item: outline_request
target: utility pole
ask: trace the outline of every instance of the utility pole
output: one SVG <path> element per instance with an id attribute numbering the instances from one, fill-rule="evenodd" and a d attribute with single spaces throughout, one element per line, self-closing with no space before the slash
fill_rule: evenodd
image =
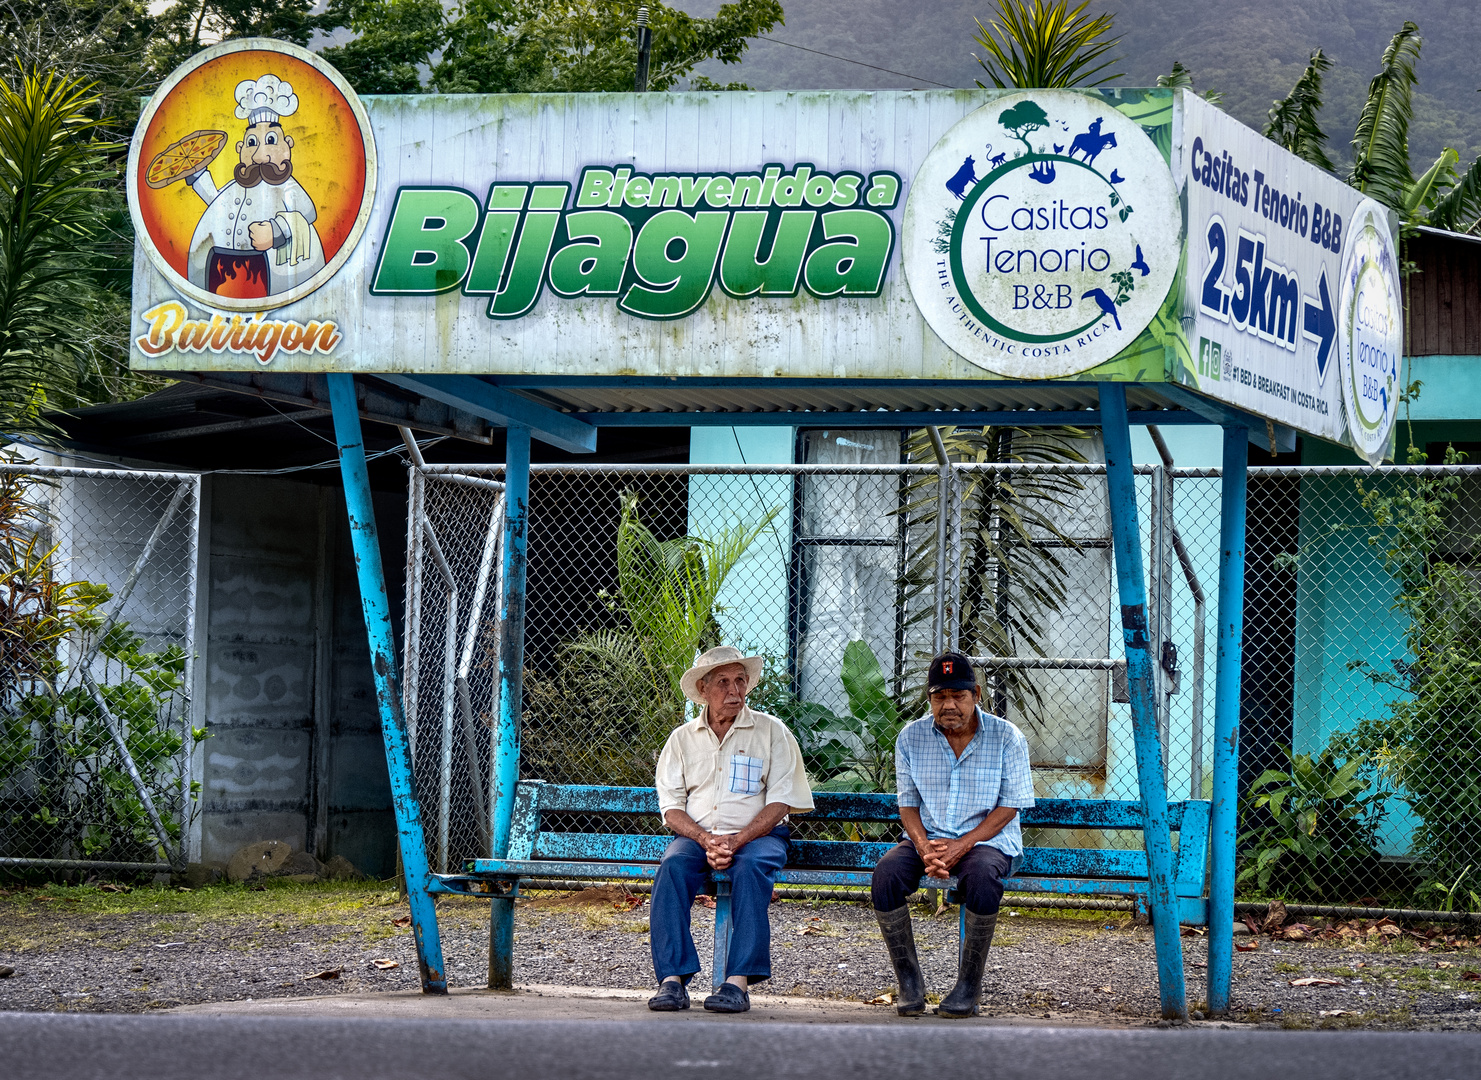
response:
<path id="1" fill-rule="evenodd" d="M 652 31 L 648 24 L 649 10 L 645 5 L 638 8 L 637 20 L 638 34 L 637 38 L 638 52 L 635 79 L 635 92 L 642 93 L 647 92 L 652 40 Z"/>

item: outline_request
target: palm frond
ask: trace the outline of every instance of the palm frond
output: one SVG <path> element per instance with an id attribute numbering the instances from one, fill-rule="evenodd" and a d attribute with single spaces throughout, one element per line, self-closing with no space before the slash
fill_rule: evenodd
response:
<path id="1" fill-rule="evenodd" d="M 90 272 L 89 251 L 101 228 L 100 194 L 115 174 L 106 157 L 119 146 L 101 137 L 105 124 L 95 116 L 100 97 L 91 83 L 34 67 L 14 80 L 0 78 L 0 422 L 10 428 L 36 431 L 41 428 L 40 413 L 50 395 L 68 396 L 77 372 L 67 361 L 76 348 L 76 282 Z"/>
<path id="2" fill-rule="evenodd" d="M 1435 227 L 1457 232 L 1474 234 L 1481 230 L 1481 158 L 1477 158 L 1455 184 L 1434 199 L 1427 216 L 1428 223 Z"/>
<path id="3" fill-rule="evenodd" d="M 1452 148 L 1446 147 L 1427 170 L 1412 182 L 1405 194 L 1400 210 L 1401 216 L 1406 222 L 1415 220 L 1432 206 L 1439 195 L 1454 185 L 1457 179 L 1454 166 L 1459 162 L 1459 153 Z"/>
<path id="4" fill-rule="evenodd" d="M 1353 163 L 1348 183 L 1393 209 L 1400 210 L 1414 179 L 1409 159 L 1408 133 L 1413 114 L 1412 92 L 1417 80 L 1415 68 L 1422 44 L 1416 24 L 1406 21 L 1385 49 L 1379 71 L 1370 82 L 1367 97 L 1357 125 L 1353 141 Z"/>
<path id="5" fill-rule="evenodd" d="M 1104 56 L 1120 42 L 1121 37 L 1102 39 L 1113 28 L 1114 16 L 1108 13 L 1093 17 L 1085 14 L 1088 0 L 1069 11 L 1068 0 L 1055 0 L 1047 5 L 1041 0 L 998 0 L 997 13 L 987 23 L 974 19 L 978 29 L 973 39 L 985 50 L 985 56 L 974 56 L 996 88 L 1057 88 L 1099 85 L 1122 77 L 1122 73 L 1105 73 L 1119 60 Z M 978 79 L 977 86 L 987 88 L 987 84 Z"/>
<path id="6" fill-rule="evenodd" d="M 1323 106 L 1323 76 L 1332 66 L 1332 60 L 1319 48 L 1311 52 L 1308 65 L 1287 96 L 1273 103 L 1262 135 L 1327 172 L 1335 172 L 1335 166 L 1326 150 L 1327 135 L 1320 126 L 1318 116 Z"/>
<path id="7" fill-rule="evenodd" d="M 1067 599 L 1068 562 L 1080 548 L 1064 526 L 1067 508 L 1085 500 L 1085 485 L 1079 478 L 1059 472 L 966 471 L 961 498 L 962 543 L 958 623 L 960 649 L 970 655 L 1045 655 L 1050 626 Z M 942 430 L 943 444 L 952 463 L 975 464 L 1007 463 L 1080 464 L 1087 460 L 1076 446 L 1087 434 L 1075 428 L 987 428 Z M 904 581 L 909 622 L 931 617 L 927 606 L 910 602 L 934 589 L 936 553 L 934 521 L 938 508 L 935 477 L 925 476 L 909 484 L 903 509 L 909 535 L 921 537 L 908 553 Z M 1007 704 L 1032 727 L 1045 704 L 1033 674 L 1024 669 L 1010 668 L 994 673 L 995 708 Z M 936 460 L 927 432 L 921 430 L 907 441 L 907 457 L 915 462 Z"/>
<path id="8" fill-rule="evenodd" d="M 639 518 L 636 494 L 623 495 L 617 539 L 618 585 L 624 610 L 654 668 L 666 674 L 675 696 L 680 694 L 679 679 L 690 664 L 701 643 L 718 638 L 716 603 L 729 575 L 749 547 L 777 516 L 781 508 L 773 508 L 757 522 L 730 526 L 713 538 L 685 536 L 660 541 Z"/>

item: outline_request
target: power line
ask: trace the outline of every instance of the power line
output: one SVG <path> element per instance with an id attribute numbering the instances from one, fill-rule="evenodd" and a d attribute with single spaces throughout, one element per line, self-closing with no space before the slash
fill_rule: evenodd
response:
<path id="1" fill-rule="evenodd" d="M 950 89 L 956 89 L 956 87 L 919 76 L 871 64 L 846 57 L 802 46 L 771 37 L 758 37 L 752 40 L 772 43 L 827 57 L 863 67 L 899 76 L 908 79 Z"/>

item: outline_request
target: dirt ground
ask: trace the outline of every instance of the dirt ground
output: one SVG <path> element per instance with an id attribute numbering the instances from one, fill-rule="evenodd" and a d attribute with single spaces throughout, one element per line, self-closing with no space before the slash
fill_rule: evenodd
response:
<path id="1" fill-rule="evenodd" d="M 119 893 L 91 886 L 0 889 L 0 1010 L 148 1011 L 204 1002 L 416 989 L 416 965 L 406 904 L 382 883 L 299 884 L 271 883 L 255 888 L 233 885 L 186 891 L 144 888 Z M 1259 938 L 1257 949 L 1235 953 L 1232 1014 L 1226 1022 L 1281 1027 L 1481 1030 L 1481 950 L 1373 934 L 1370 938 L 1293 942 Z M 983 1010 L 989 1015 L 1084 1022 L 1151 1022 L 1159 1013 L 1152 932 L 1117 914 L 1031 911 L 1007 905 L 989 963 Z M 644 990 L 652 986 L 646 900 L 536 893 L 517 907 L 515 977 L 518 983 Z M 882 1002 L 893 982 L 871 909 L 857 903 L 778 901 L 772 908 L 774 976 L 757 993 Z M 450 986 L 481 987 L 486 977 L 488 910 L 484 902 L 448 897 L 439 916 Z M 949 989 L 955 976 L 956 909 L 917 913 L 917 936 L 931 999 Z M 1206 993 L 1206 937 L 1184 936 L 1189 1001 L 1200 1010 Z M 712 941 L 713 913 L 695 904 L 695 942 L 704 958 Z"/>

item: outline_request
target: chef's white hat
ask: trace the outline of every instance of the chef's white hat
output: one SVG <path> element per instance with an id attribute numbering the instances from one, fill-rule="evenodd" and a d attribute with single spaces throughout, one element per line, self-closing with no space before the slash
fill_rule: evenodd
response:
<path id="1" fill-rule="evenodd" d="M 249 124 L 275 121 L 284 116 L 292 115 L 298 109 L 299 101 L 290 84 L 269 73 L 261 76 L 255 80 L 244 80 L 236 86 L 235 96 L 238 103 L 235 112 L 236 118 L 248 120 Z"/>

